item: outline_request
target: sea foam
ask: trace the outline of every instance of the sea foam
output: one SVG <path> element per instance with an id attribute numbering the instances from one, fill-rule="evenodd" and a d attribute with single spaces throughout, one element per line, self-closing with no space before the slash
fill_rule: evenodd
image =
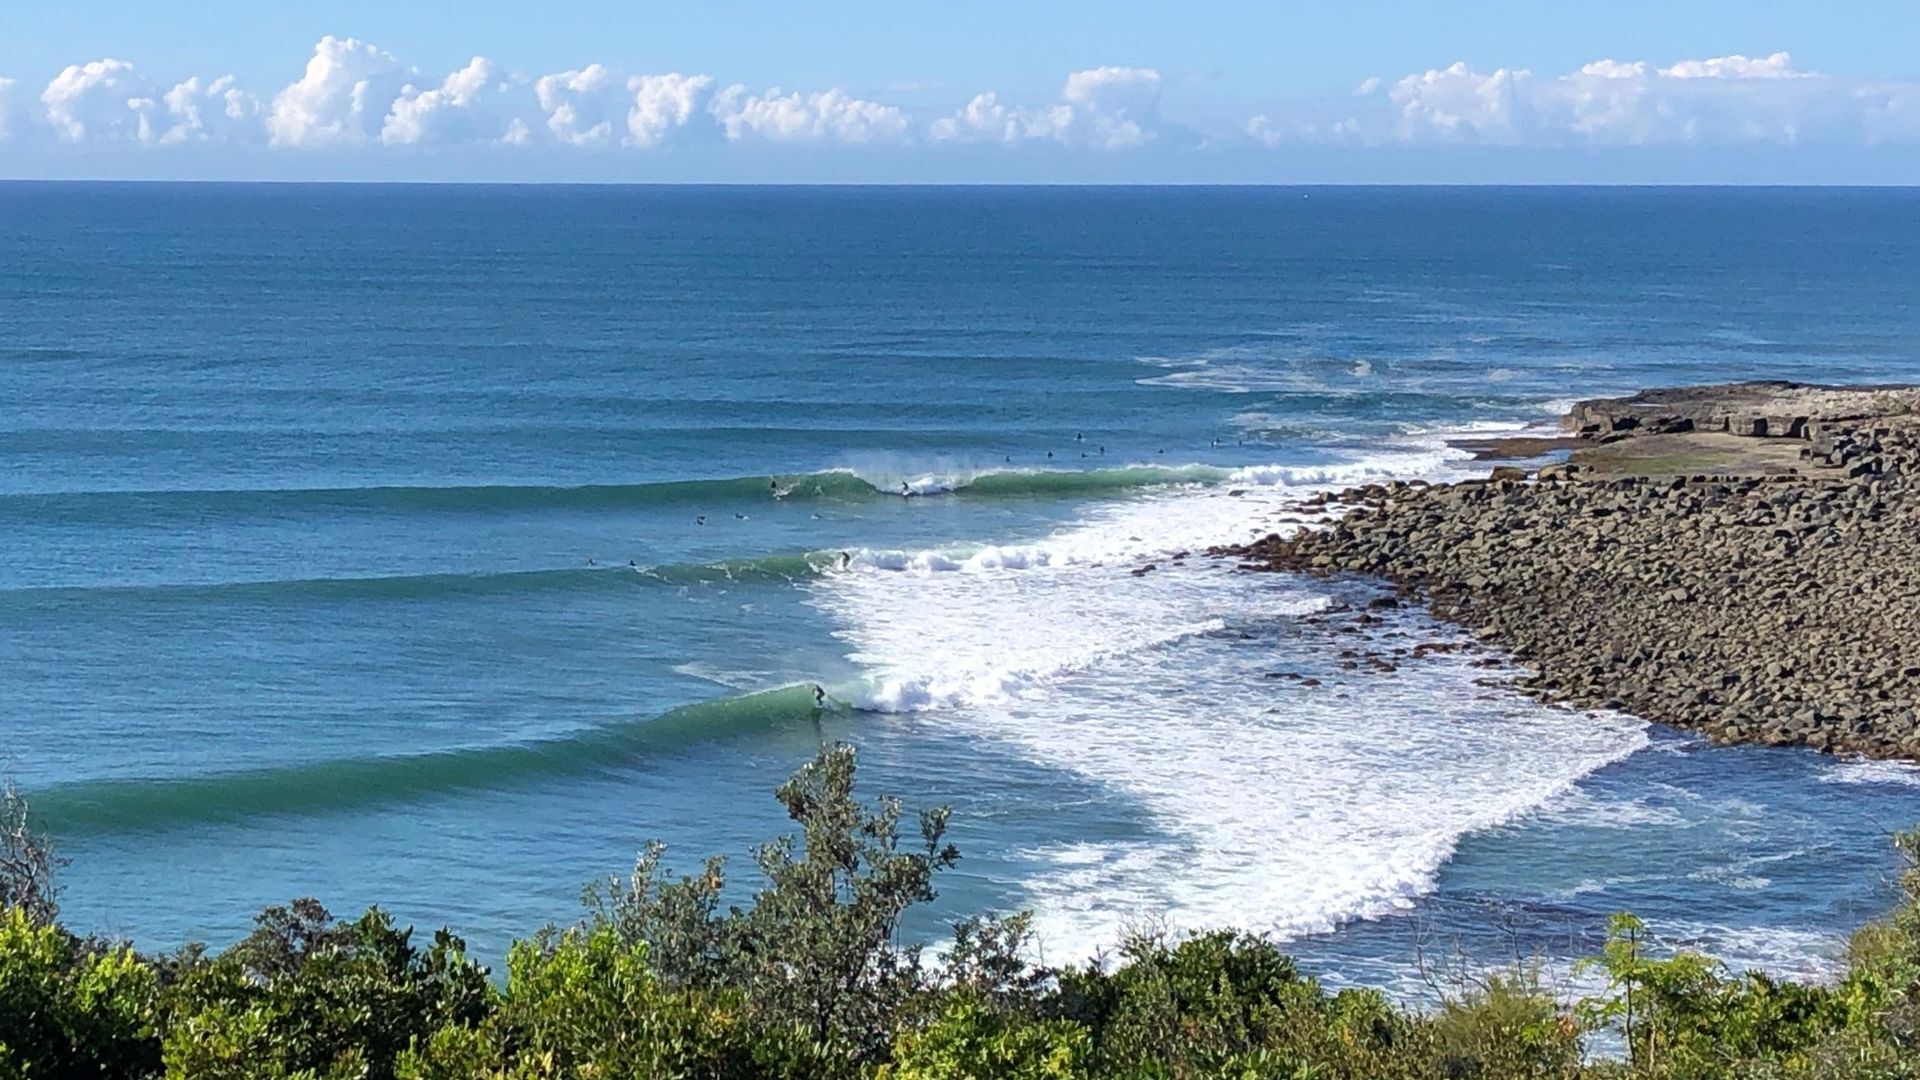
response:
<path id="1" fill-rule="evenodd" d="M 1265 533 L 1305 492 L 1390 476 L 1454 477 L 1466 457 L 1432 438 L 1340 464 L 1239 469 L 1227 484 L 1157 490 L 1093 509 L 1078 521 L 1030 544 L 945 552 L 861 553 L 847 573 L 829 573 L 808 586 L 865 676 L 847 694 L 866 709 L 902 712 L 1121 793 L 1144 821 L 1142 835 L 1064 836 L 1026 852 L 1024 889 L 1050 960 L 1085 957 L 1144 919 L 1159 917 L 1182 929 L 1242 925 L 1283 939 L 1405 909 L 1429 891 L 1462 837 L 1530 812 L 1646 742 L 1644 724 L 1621 716 L 1575 714 L 1474 685 L 1486 672 L 1437 658 L 1387 677 L 1329 674 L 1319 688 L 1261 678 L 1276 664 L 1317 663 L 1338 669 L 1329 639 L 1266 640 L 1261 634 L 1329 603 L 1328 585 L 1283 577 L 1249 578 L 1197 553 L 1206 546 Z"/>

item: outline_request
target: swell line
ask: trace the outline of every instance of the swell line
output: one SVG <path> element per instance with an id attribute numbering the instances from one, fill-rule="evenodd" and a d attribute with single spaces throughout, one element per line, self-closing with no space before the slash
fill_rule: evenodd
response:
<path id="1" fill-rule="evenodd" d="M 231 823 L 266 815 L 307 815 L 413 802 L 465 791 L 496 790 L 550 778 L 612 772 L 647 757 L 722 734 L 738 734 L 807 718 L 816 711 L 812 688 L 798 685 L 682 706 L 652 718 L 624 721 L 543 740 L 398 755 L 367 756 L 170 778 L 105 779 L 61 784 L 28 793 L 32 806 L 55 837 L 112 832 L 156 832 L 186 825 Z"/>
<path id="2" fill-rule="evenodd" d="M 985 497 L 1071 496 L 1184 483 L 1220 483 L 1231 477 L 1228 469 L 1202 465 L 1170 466 L 1139 465 L 1090 470 L 830 470 L 793 476 L 757 476 L 631 484 L 390 486 L 263 489 L 234 488 L 75 491 L 0 494 L 0 516 L 32 521 L 157 520 L 173 517 L 201 519 L 209 515 L 289 515 L 320 512 L 403 513 L 475 513 L 538 510 L 605 510 L 778 501 L 869 501 L 891 497 L 958 494 Z"/>
<path id="3" fill-rule="evenodd" d="M 591 593 L 623 588 L 756 582 L 790 582 L 816 576 L 835 564 L 837 553 L 823 551 L 701 563 L 429 574 L 295 578 L 193 583 L 111 584 L 0 589 L 0 609 L 15 607 L 60 609 L 81 604 L 241 604 L 497 597 L 552 593 Z"/>

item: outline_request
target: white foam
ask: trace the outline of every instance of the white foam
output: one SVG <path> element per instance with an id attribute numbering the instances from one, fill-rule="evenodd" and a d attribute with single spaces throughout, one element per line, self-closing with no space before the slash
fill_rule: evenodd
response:
<path id="1" fill-rule="evenodd" d="M 754 671 L 730 670 L 708 662 L 695 660 L 674 665 L 671 670 L 690 677 L 697 678 L 736 690 L 757 690 L 765 687 L 770 676 L 768 672 Z"/>
<path id="2" fill-rule="evenodd" d="M 1608 797 L 1579 789 L 1557 799 L 1546 810 L 1546 815 L 1556 822 L 1584 827 L 1626 830 L 1636 830 L 1651 826 L 1678 828 L 1692 827 L 1693 822 L 1677 809 L 1653 804 L 1643 797 Z"/>
<path id="3" fill-rule="evenodd" d="M 1268 522 L 1307 491 L 1393 475 L 1444 478 L 1465 456 L 1429 440 L 1335 466 L 1249 466 L 1224 485 L 1155 490 L 1093 508 L 1082 520 L 1030 544 L 926 552 L 860 553 L 850 573 L 827 575 L 809 587 L 866 675 L 849 696 L 870 708 L 909 712 L 1041 763 L 1097 781 L 1140 815 L 1144 837 L 1067 836 L 1028 855 L 1035 867 L 1025 884 L 1050 960 L 1085 957 L 1143 918 L 1157 915 L 1184 929 L 1242 925 L 1285 938 L 1404 908 L 1426 892 L 1462 837 L 1541 806 L 1592 771 L 1647 744 L 1644 724 L 1626 717 L 1573 714 L 1473 685 L 1486 672 L 1441 659 L 1353 683 L 1350 696 L 1260 678 L 1278 658 L 1270 645 L 1243 642 L 1232 628 L 1267 626 L 1326 603 L 1324 587 L 1290 577 L 1251 579 L 1197 554 L 1203 547 L 1268 531 Z"/>
<path id="4" fill-rule="evenodd" d="M 1717 959 L 1732 973 L 1757 970 L 1776 977 L 1828 983 L 1844 974 L 1847 936 L 1834 930 L 1759 926 L 1729 926 L 1676 922 L 1649 925 L 1659 944 L 1695 952 Z"/>
<path id="5" fill-rule="evenodd" d="M 1445 478 L 1466 455 L 1444 448 L 1392 452 L 1355 462 L 1332 463 L 1321 465 L 1255 465 L 1236 469 L 1229 475 L 1228 484 L 1291 487 L 1337 487 L 1402 478 Z"/>
<path id="6" fill-rule="evenodd" d="M 1864 759 L 1845 759 L 1832 763 L 1818 778 L 1826 783 L 1920 786 L 1920 766 L 1900 761 Z"/>

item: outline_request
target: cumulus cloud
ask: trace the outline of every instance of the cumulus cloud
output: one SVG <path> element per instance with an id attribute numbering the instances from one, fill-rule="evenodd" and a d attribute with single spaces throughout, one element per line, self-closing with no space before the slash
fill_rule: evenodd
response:
<path id="1" fill-rule="evenodd" d="M 148 98 L 152 90 L 128 62 L 109 58 L 66 67 L 50 82 L 40 96 L 46 120 L 60 139 L 74 144 L 95 139 L 136 138 L 140 129 L 140 115 L 134 103 Z"/>
<path id="2" fill-rule="evenodd" d="M 901 109 L 857 98 L 840 89 L 811 93 L 782 93 L 777 87 L 762 94 L 751 94 L 744 85 L 735 84 L 716 94 L 709 109 L 730 142 L 755 137 L 782 143 L 815 143 L 827 141 L 855 144 L 904 142 L 910 124 Z"/>
<path id="3" fill-rule="evenodd" d="M 626 109 L 624 82 L 609 68 L 597 63 L 580 69 L 542 76 L 536 83 L 536 95 L 550 133 L 562 143 L 582 147 L 610 144 L 616 140 L 616 121 L 622 118 Z"/>
<path id="4" fill-rule="evenodd" d="M 1091 145 L 1112 149 L 1140 146 L 1158 137 L 1160 125 L 1161 77 L 1157 71 L 1137 68 L 1102 67 L 1076 72 L 1069 76 L 1063 89 L 1062 100 L 1073 114 L 1070 126 L 1076 138 Z"/>
<path id="5" fill-rule="evenodd" d="M 631 77 L 627 85 L 633 99 L 626 118 L 627 140 L 630 145 L 646 148 L 662 145 L 678 133 L 698 126 L 703 104 L 709 96 L 714 81 L 709 75 L 662 74 Z"/>
<path id="6" fill-rule="evenodd" d="M 197 76 L 178 83 L 157 100 L 150 98 L 131 102 L 139 117 L 139 137 L 142 142 L 170 145 L 207 141 L 238 142 L 256 142 L 264 132 L 264 108 L 258 99 L 237 87 L 235 77 L 228 75 L 203 83 Z"/>
<path id="7" fill-rule="evenodd" d="M 1660 71 L 1661 76 L 1679 79 L 1704 78 L 1809 78 L 1809 73 L 1795 70 L 1788 52 L 1777 52 L 1763 58 L 1749 58 L 1738 54 L 1701 60 L 1684 60 Z"/>
<path id="8" fill-rule="evenodd" d="M 1106 149 L 1124 149 L 1143 146 L 1162 136 L 1167 127 L 1161 117 L 1161 75 L 1155 70 L 1112 66 L 1078 71 L 1068 76 L 1057 102 L 1033 109 L 1003 104 L 993 92 L 979 94 L 954 115 L 937 120 L 929 130 L 929 137 L 937 142 L 1017 144 L 1027 140 L 1053 140 L 1064 144 Z"/>
<path id="9" fill-rule="evenodd" d="M 1368 77 L 1347 93 L 1309 101 L 1276 102 L 1241 122 L 1215 117 L 1205 137 L 1163 112 L 1164 78 L 1150 67 L 1104 66 L 1071 72 L 1050 101 L 1014 101 L 989 90 L 948 112 L 915 113 L 841 89 L 758 91 L 701 73 L 630 73 L 596 62 L 549 74 L 519 74 L 481 55 L 451 73 L 419 72 L 370 42 L 331 36 L 320 39 L 296 80 L 259 97 L 230 76 L 154 81 L 123 59 L 105 58 L 66 67 L 40 90 L 0 78 L 0 138 L 67 145 L 113 142 L 160 147 L 258 143 L 300 151 L 488 144 L 555 154 L 566 147 L 655 152 L 688 143 L 870 146 L 911 144 L 1048 145 L 1086 151 L 1172 151 L 1236 143 L 1260 146 L 1368 144 L 1603 147 L 1813 143 L 1856 146 L 1920 142 L 1920 80 L 1854 80 L 1802 69 L 1787 52 L 1655 61 L 1604 57 L 1560 75 L 1459 62 L 1394 78 Z"/>
<path id="10" fill-rule="evenodd" d="M 512 104 L 508 96 L 515 88 L 513 82 L 504 80 L 496 64 L 485 57 L 474 57 L 465 67 L 449 75 L 439 86 L 423 89 L 411 84 L 404 86 L 383 120 L 379 139 L 386 145 L 439 145 L 472 142 L 510 142 L 513 121 L 519 119 L 510 112 Z M 525 132 L 524 120 L 519 131 Z"/>
<path id="11" fill-rule="evenodd" d="M 372 45 L 353 38 L 338 38 L 328 35 L 317 44 L 301 78 L 276 95 L 266 119 L 266 128 L 272 145 L 313 149 L 367 143 L 380 134 L 392 104 L 399 98 L 410 73 L 392 55 Z"/>
<path id="12" fill-rule="evenodd" d="M 1398 111 L 1395 134 L 1404 141 L 1512 143 L 1520 140 L 1522 127 L 1528 122 L 1532 73 L 1501 68 L 1487 75 L 1476 71 L 1461 61 L 1443 69 L 1436 69 L 1402 78 L 1388 92 L 1388 98 Z"/>
<path id="13" fill-rule="evenodd" d="M 1647 61 L 1597 60 L 1563 76 L 1539 77 L 1524 69 L 1479 70 L 1464 62 L 1405 76 L 1386 87 L 1389 116 L 1355 119 L 1349 127 L 1321 130 L 1326 137 L 1350 140 L 1356 130 L 1375 142 L 1499 145 L 1649 145 L 1769 141 L 1789 144 L 1811 135 L 1836 140 L 1870 139 L 1874 131 L 1900 131 L 1897 89 L 1864 97 L 1857 85 L 1797 68 L 1787 52 L 1760 57 L 1737 55 L 1678 61 L 1664 67 Z M 1252 140 L 1275 145 L 1273 120 L 1247 129 Z M 1367 98 L 1383 84 L 1369 78 L 1356 92 Z"/>
<path id="14" fill-rule="evenodd" d="M 1264 114 L 1256 114 L 1244 125 L 1243 132 L 1248 139 L 1265 147 L 1274 148 L 1288 143 L 1303 144 L 1328 144 L 1361 143 L 1365 141 L 1365 132 L 1355 120 L 1341 118 L 1325 119 L 1273 120 Z"/>
<path id="15" fill-rule="evenodd" d="M 596 64 L 543 77 L 535 84 L 538 101 L 548 132 L 561 143 L 577 147 L 626 146 L 648 149 L 665 146 L 683 137 L 711 134 L 718 129 L 709 109 L 714 81 L 710 76 L 675 73 L 640 75 L 624 78 L 605 65 Z"/>
<path id="16" fill-rule="evenodd" d="M 1546 121 L 1545 137 L 1562 131 L 1588 142 L 1632 145 L 1706 142 L 1795 141 L 1809 128 L 1836 135 L 1857 124 L 1857 110 L 1841 87 L 1812 73 L 1795 69 L 1788 53 L 1754 59 L 1737 55 L 1679 62 L 1663 68 L 1642 62 L 1596 61 L 1541 88 L 1538 105 Z"/>

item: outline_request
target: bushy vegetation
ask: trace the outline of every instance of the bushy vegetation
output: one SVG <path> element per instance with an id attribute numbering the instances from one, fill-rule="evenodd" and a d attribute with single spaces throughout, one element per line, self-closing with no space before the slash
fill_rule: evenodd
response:
<path id="1" fill-rule="evenodd" d="M 725 862 L 711 859 L 693 876 L 669 875 L 657 845 L 643 851 L 632 873 L 590 887 L 582 921 L 544 930 L 512 946 L 504 980 L 496 980 L 444 929 L 424 943 L 377 909 L 343 922 L 309 899 L 262 913 L 251 936 L 215 955 L 195 947 L 164 957 L 74 935 L 58 924 L 52 857 L 10 789 L 0 799 L 0 1078 L 311 1078 L 315 1080 L 639 1080 L 643 1078 L 1094 1078 L 1550 1078 L 1680 1080 L 1703 1078 L 1920 1078 L 1920 833 L 1897 838 L 1909 864 L 1901 907 L 1855 937 L 1846 977 L 1827 987 L 1730 972 L 1705 957 L 1649 951 L 1646 927 L 1621 915 L 1591 967 L 1606 991 L 1574 1001 L 1556 1000 L 1527 968 L 1459 982 L 1436 1008 L 1413 1011 L 1365 989 L 1329 992 L 1272 944 L 1243 934 L 1135 935 L 1104 962 L 1051 970 L 1031 965 L 1026 917 L 980 917 L 963 922 L 936 958 L 901 938 L 902 915 L 933 897 L 935 877 L 956 862 L 944 811 L 923 812 L 907 831 L 899 804 L 857 800 L 853 751 L 836 746 L 799 771 L 778 793 L 801 834 L 760 848 L 750 902 L 728 905 Z"/>

